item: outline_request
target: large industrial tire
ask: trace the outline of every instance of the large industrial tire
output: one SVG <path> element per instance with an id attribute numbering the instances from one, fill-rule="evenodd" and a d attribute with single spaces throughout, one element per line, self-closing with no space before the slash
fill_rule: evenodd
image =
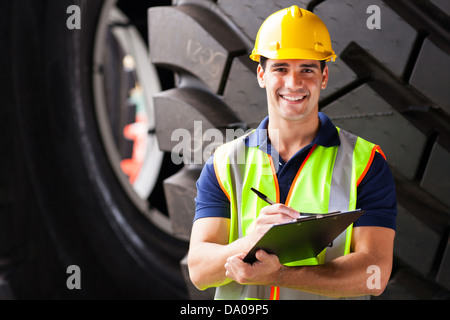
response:
<path id="1" fill-rule="evenodd" d="M 330 81 L 320 100 L 320 109 L 331 117 L 336 124 L 382 146 L 395 177 L 399 211 L 394 253 L 395 261 L 389 286 L 378 299 L 450 299 L 450 240 L 449 236 L 450 214 L 450 184 L 450 93 L 448 89 L 450 56 L 450 7 L 445 0 L 421 1 L 375 0 L 365 1 L 337 0 L 315 1 L 296 1 L 295 3 L 319 15 L 328 27 L 338 59 L 335 63 L 330 63 Z M 216 128 L 224 132 L 227 128 L 244 130 L 256 126 L 266 114 L 265 92 L 258 87 L 255 76 L 256 65 L 248 57 L 259 26 L 270 13 L 291 5 L 293 1 L 218 0 L 178 0 L 173 6 L 150 8 L 149 13 L 149 41 L 152 60 L 156 65 L 175 71 L 177 75 L 176 88 L 155 95 L 156 131 L 160 148 L 167 152 L 175 151 L 181 153 L 185 164 L 184 169 L 165 181 L 166 196 L 170 198 L 169 213 L 177 231 L 189 237 L 194 208 L 195 183 L 206 156 L 201 152 L 212 142 L 201 135 L 209 129 Z M 187 148 L 180 148 L 180 137 L 174 133 L 182 127 L 192 140 Z M 184 260 L 186 282 L 192 297 L 211 297 L 211 292 L 201 294 L 190 285 Z"/>
<path id="2" fill-rule="evenodd" d="M 169 156 L 166 162 L 158 149 L 151 153 L 150 179 L 147 194 L 156 185 L 149 201 L 138 196 L 142 189 L 133 190 L 118 162 L 127 158 L 134 147 L 130 141 L 119 135 L 127 124 L 134 122 L 133 114 L 126 113 L 129 91 L 139 79 L 141 88 L 146 86 L 138 70 L 131 72 L 143 60 L 136 56 L 127 58 L 127 64 L 122 64 L 123 42 L 130 41 L 136 46 L 141 46 L 134 28 L 115 5 L 115 1 L 91 0 L 87 1 L 51 0 L 45 1 L 26 0 L 22 1 L 0 1 L 1 51 L 0 55 L 2 96 L 1 112 L 0 247 L 0 299 L 96 299 L 184 299 L 188 297 L 179 262 L 187 252 L 187 241 L 174 234 L 169 227 L 167 216 L 160 212 L 166 205 L 158 197 L 164 175 L 158 173 L 167 170 L 171 175 L 174 169 Z M 145 5 L 140 13 L 145 31 L 146 11 L 150 4 Z M 147 54 L 145 71 L 151 66 Z M 142 50 L 134 46 L 135 53 L 142 54 Z M 149 140 L 154 135 L 149 124 Z M 111 126 L 109 135 L 105 128 Z M 140 26 L 136 17 L 136 27 Z M 155 206 L 160 201 L 163 205 Z"/>

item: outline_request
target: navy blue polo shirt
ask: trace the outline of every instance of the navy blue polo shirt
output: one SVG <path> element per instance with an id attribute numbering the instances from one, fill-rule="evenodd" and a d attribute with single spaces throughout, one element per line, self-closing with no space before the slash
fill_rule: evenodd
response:
<path id="1" fill-rule="evenodd" d="M 363 226 L 376 226 L 396 229 L 397 204 L 394 180 L 388 164 L 381 154 L 376 152 L 372 163 L 365 176 L 357 188 L 357 202 L 356 207 L 367 211 L 354 223 L 354 227 Z M 280 192 L 280 202 L 284 203 L 286 199 L 291 185 L 297 172 L 314 144 L 326 147 L 339 146 L 340 142 L 336 128 L 328 117 L 319 111 L 320 128 L 316 137 L 311 143 L 300 150 L 286 162 L 279 156 L 277 175 Z M 221 217 L 230 218 L 230 202 L 221 188 L 216 177 L 213 164 L 213 156 L 211 156 L 206 163 L 197 182 L 197 196 L 195 200 L 196 207 L 194 220 L 206 217 Z M 255 134 L 250 135 L 245 142 L 247 146 L 256 147 L 270 154 L 271 148 L 270 141 L 267 137 L 266 130 L 257 130 Z M 266 117 L 260 124 L 257 129 L 267 129 L 269 117 Z"/>

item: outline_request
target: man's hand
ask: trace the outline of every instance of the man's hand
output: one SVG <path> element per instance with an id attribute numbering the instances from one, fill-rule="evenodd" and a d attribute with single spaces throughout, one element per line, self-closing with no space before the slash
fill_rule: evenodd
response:
<path id="1" fill-rule="evenodd" d="M 230 219 L 224 218 L 213 217 L 198 219 L 194 222 L 192 230 L 190 245 L 188 262 L 190 279 L 198 289 L 203 290 L 210 287 L 223 285 L 232 281 L 225 274 L 224 265 L 227 259 L 236 256 L 241 257 L 242 264 L 246 265 L 242 260 L 245 255 L 267 231 L 273 224 L 278 223 L 288 222 L 300 216 L 298 212 L 282 204 L 275 204 L 262 209 L 255 225 L 255 229 L 246 236 L 229 244 Z"/>
<path id="2" fill-rule="evenodd" d="M 276 255 L 269 254 L 262 250 L 257 250 L 256 255 L 257 261 L 252 264 L 245 263 L 243 260 L 247 252 L 240 253 L 229 257 L 225 265 L 226 271 L 226 276 L 242 284 L 252 284 L 267 285 L 275 283 L 279 278 L 283 266 Z M 249 235 L 252 246 L 269 230 L 272 225 L 289 222 L 296 218 L 300 217 L 300 213 L 293 209 L 282 204 L 275 204 L 262 208 L 256 222 L 255 230 Z"/>
<path id="3" fill-rule="evenodd" d="M 262 250 L 258 250 L 256 253 L 256 257 L 258 261 L 252 264 L 246 263 L 243 260 L 246 254 L 242 253 L 229 257 L 225 265 L 226 272 L 226 276 L 241 284 L 273 285 L 275 285 L 281 277 L 284 266 L 279 261 L 277 256 L 269 254 Z"/>
<path id="4" fill-rule="evenodd" d="M 266 233 L 271 226 L 275 224 L 286 223 L 300 217 L 300 213 L 293 209 L 289 207 L 279 203 L 273 205 L 267 206 L 262 208 L 256 222 L 255 232 L 261 236 Z"/>

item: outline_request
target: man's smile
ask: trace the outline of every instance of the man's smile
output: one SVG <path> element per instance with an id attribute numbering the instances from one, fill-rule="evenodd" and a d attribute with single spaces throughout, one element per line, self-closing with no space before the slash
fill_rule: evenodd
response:
<path id="1" fill-rule="evenodd" d="M 307 96 L 306 94 L 279 94 L 280 97 L 285 100 L 292 102 L 299 102 L 304 100 Z"/>

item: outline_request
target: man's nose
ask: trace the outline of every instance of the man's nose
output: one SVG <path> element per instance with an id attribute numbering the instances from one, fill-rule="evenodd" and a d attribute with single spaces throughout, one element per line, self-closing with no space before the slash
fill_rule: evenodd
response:
<path id="1" fill-rule="evenodd" d="M 303 88 L 303 80 L 301 76 L 301 75 L 296 72 L 292 72 L 288 74 L 285 81 L 286 85 L 287 88 L 291 90 L 296 90 L 300 88 Z"/>

